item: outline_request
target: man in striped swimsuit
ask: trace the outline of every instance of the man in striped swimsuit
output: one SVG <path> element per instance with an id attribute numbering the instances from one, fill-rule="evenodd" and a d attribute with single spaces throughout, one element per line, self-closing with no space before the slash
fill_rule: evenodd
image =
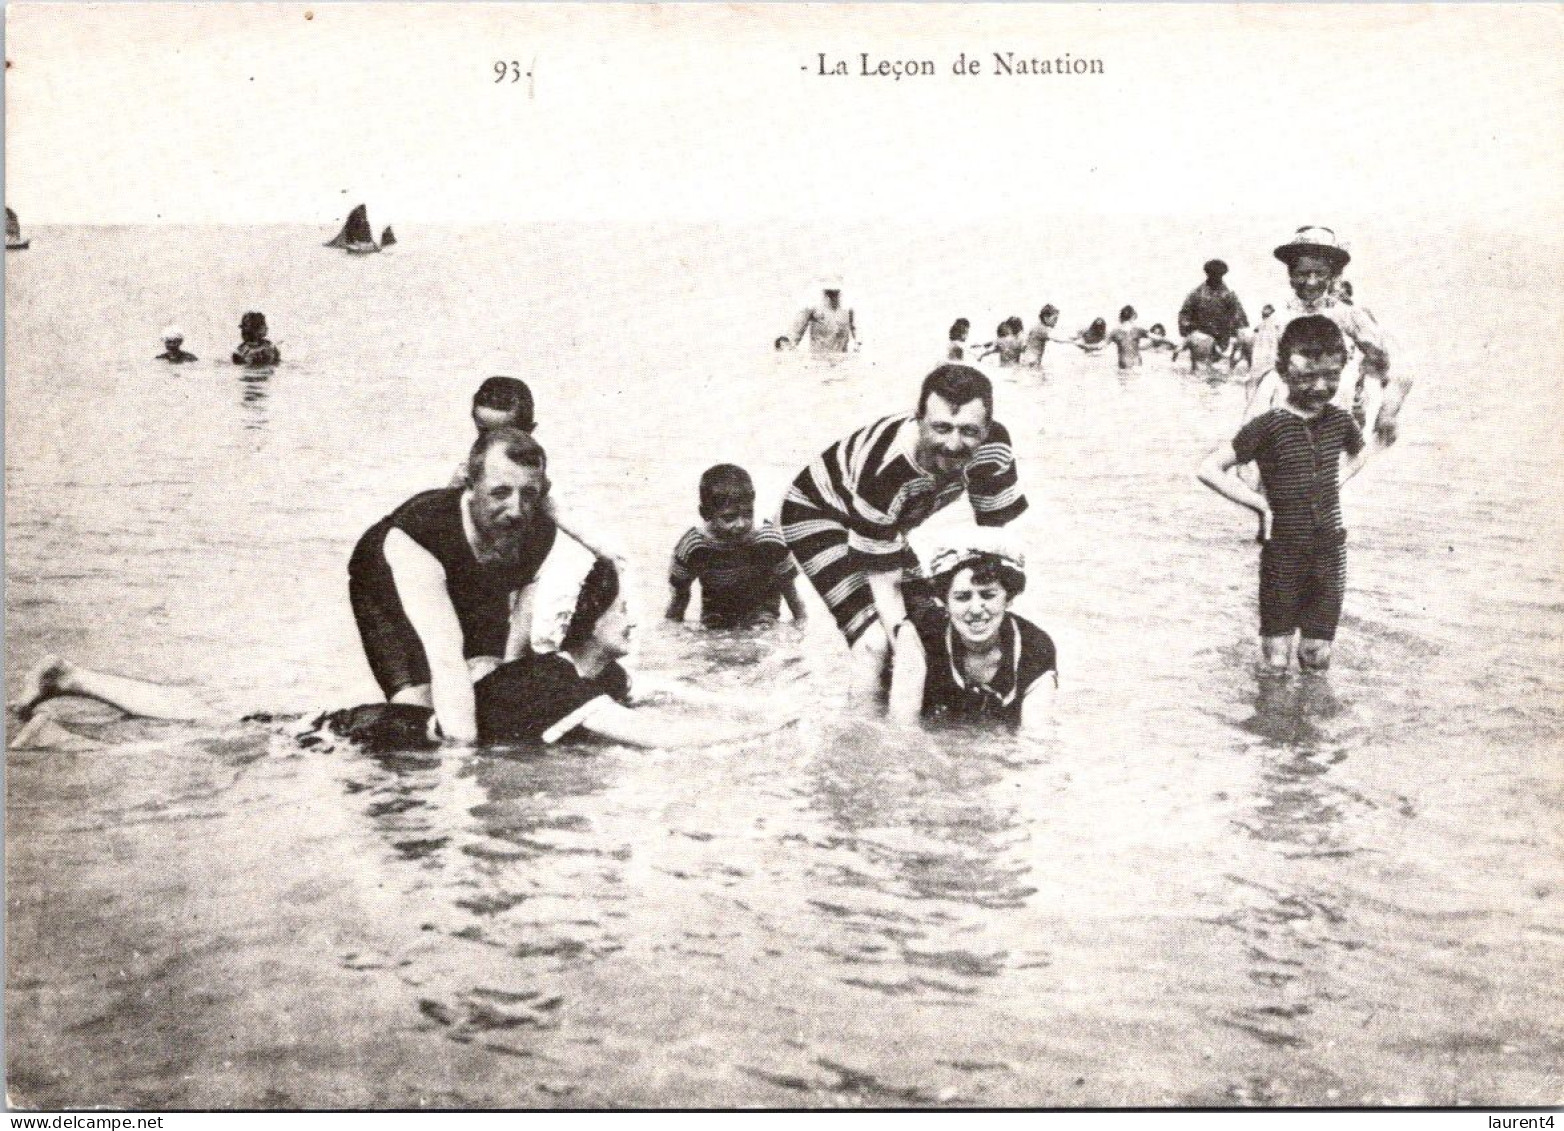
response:
<path id="1" fill-rule="evenodd" d="M 1348 357 L 1342 330 L 1325 315 L 1310 315 L 1291 321 L 1281 336 L 1277 358 L 1278 372 L 1289 390 L 1286 402 L 1249 420 L 1231 441 L 1209 455 L 1198 472 L 1201 481 L 1227 499 L 1256 511 L 1261 520 L 1259 598 L 1262 645 L 1267 666 L 1282 671 L 1290 667 L 1295 636 L 1302 631 L 1298 652 L 1300 668 L 1318 670 L 1327 668 L 1343 601 L 1346 572 L 1345 532 L 1340 507 L 1339 486 L 1362 468 L 1371 451 L 1352 415 L 1332 402 Z M 1252 489 L 1230 470 L 1253 461 L 1259 465 L 1263 494 Z"/>
<path id="2" fill-rule="evenodd" d="M 902 584 L 910 569 L 915 574 L 919 565 L 904 536 L 965 491 L 979 525 L 1002 527 L 1026 510 L 1008 432 L 993 417 L 992 385 L 978 369 L 948 363 L 932 371 L 923 382 L 916 413 L 886 417 L 834 444 L 797 476 L 784 498 L 780 518 L 783 536 L 803 570 L 832 613 L 852 651 L 851 702 L 861 705 L 877 703 L 887 660 L 895 647 L 922 647 L 909 622 Z"/>

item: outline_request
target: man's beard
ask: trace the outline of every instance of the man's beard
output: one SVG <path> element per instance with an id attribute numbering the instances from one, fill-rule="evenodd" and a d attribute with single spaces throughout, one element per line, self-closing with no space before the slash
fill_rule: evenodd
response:
<path id="1" fill-rule="evenodd" d="M 486 527 L 475 522 L 475 527 L 479 537 L 479 544 L 476 551 L 478 558 L 487 564 L 509 565 L 519 561 L 529 525 L 524 522 L 517 524 L 505 524 Z"/>

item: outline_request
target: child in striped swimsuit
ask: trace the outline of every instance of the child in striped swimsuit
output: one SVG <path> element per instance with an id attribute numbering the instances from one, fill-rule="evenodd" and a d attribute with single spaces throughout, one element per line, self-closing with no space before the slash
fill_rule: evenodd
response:
<path id="1" fill-rule="evenodd" d="M 701 477 L 699 490 L 702 525 L 689 529 L 676 545 L 670 569 L 671 599 L 666 611 L 667 619 L 683 621 L 695 582 L 701 583 L 701 622 L 707 628 L 738 628 L 776 621 L 785 600 L 795 621 L 803 621 L 807 614 L 797 588 L 797 569 L 781 533 L 768 521 L 757 527 L 754 522 L 755 489 L 747 471 L 731 463 L 710 467 Z"/>
<path id="2" fill-rule="evenodd" d="M 1259 597 L 1262 645 L 1267 666 L 1280 671 L 1290 668 L 1296 635 L 1299 666 L 1306 670 L 1326 670 L 1343 603 L 1346 572 L 1345 532 L 1339 503 L 1339 486 L 1360 470 L 1372 452 L 1351 414 L 1331 403 L 1348 357 L 1342 332 L 1330 318 L 1316 315 L 1296 319 L 1284 330 L 1278 350 L 1278 372 L 1289 389 L 1286 402 L 1249 420 L 1231 441 L 1210 454 L 1199 469 L 1200 480 L 1223 497 L 1255 511 L 1261 519 Z M 1232 469 L 1251 462 L 1258 464 L 1264 494 L 1245 485 Z"/>

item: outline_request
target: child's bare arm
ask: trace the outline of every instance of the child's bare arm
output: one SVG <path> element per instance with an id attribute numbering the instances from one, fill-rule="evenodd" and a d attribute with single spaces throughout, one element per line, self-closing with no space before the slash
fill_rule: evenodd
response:
<path id="1" fill-rule="evenodd" d="M 1240 463 L 1231 443 L 1223 444 L 1208 455 L 1200 466 L 1196 476 L 1203 484 L 1230 501 L 1253 511 L 1262 517 L 1261 540 L 1269 536 L 1271 512 L 1266 497 L 1248 486 L 1237 476 L 1229 473 Z"/>
<path id="2" fill-rule="evenodd" d="M 672 586 L 671 598 L 665 613 L 666 620 L 682 621 L 688 608 L 691 594 L 691 587 Z"/>

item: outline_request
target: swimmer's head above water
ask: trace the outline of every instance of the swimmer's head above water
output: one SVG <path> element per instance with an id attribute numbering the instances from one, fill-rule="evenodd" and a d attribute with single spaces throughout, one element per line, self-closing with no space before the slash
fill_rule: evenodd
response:
<path id="1" fill-rule="evenodd" d="M 1125 305 L 1119 313 L 1119 320 L 1121 323 L 1133 321 L 1138 316 L 1133 306 Z"/>
<path id="2" fill-rule="evenodd" d="M 475 393 L 472 402 L 472 416 L 475 427 L 481 432 L 495 427 L 508 426 L 530 434 L 536 427 L 534 399 L 525 381 L 509 376 L 494 376 L 486 379 Z"/>
<path id="3" fill-rule="evenodd" d="M 707 469 L 702 475 L 699 486 L 699 513 L 706 522 L 712 536 L 721 541 L 739 541 L 753 530 L 755 494 L 753 482 L 748 472 L 735 464 L 720 464 Z"/>
<path id="4" fill-rule="evenodd" d="M 260 342 L 266 340 L 269 330 L 264 313 L 251 311 L 244 314 L 239 324 L 242 340 L 246 342 Z"/>

